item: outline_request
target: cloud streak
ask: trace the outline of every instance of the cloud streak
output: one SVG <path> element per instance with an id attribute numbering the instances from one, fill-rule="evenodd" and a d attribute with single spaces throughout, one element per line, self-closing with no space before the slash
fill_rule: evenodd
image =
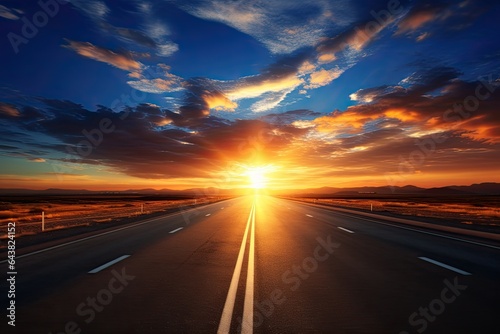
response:
<path id="1" fill-rule="evenodd" d="M 130 54 L 124 53 L 115 52 L 108 49 L 96 46 L 88 42 L 81 42 L 77 41 L 67 40 L 67 44 L 62 46 L 74 51 L 80 55 L 84 57 L 92 59 L 97 61 L 106 63 L 117 68 L 128 71 L 135 71 L 140 70 L 143 66 L 140 62 L 136 61 Z"/>
<path id="2" fill-rule="evenodd" d="M 24 12 L 18 9 L 12 8 L 5 7 L 7 6 L 0 5 L 0 17 L 11 20 L 18 20 L 22 17 L 19 16 L 23 14 L 23 13 Z"/>
<path id="3" fill-rule="evenodd" d="M 19 117 L 20 115 L 20 113 L 18 109 L 13 105 L 5 103 L 1 103 L 0 101 L 0 114 L 2 114 L 9 117 Z"/>

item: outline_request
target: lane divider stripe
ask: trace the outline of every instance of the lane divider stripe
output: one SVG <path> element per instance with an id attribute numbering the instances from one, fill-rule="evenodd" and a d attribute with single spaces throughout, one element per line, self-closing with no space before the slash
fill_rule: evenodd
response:
<path id="1" fill-rule="evenodd" d="M 217 332 L 219 334 L 226 334 L 230 332 L 231 322 L 235 303 L 238 284 L 242 268 L 242 265 L 246 247 L 250 226 L 252 221 L 252 217 L 255 209 L 255 204 L 253 204 L 247 222 L 245 231 L 238 256 L 235 268 L 233 274 L 228 292 Z"/>
<path id="2" fill-rule="evenodd" d="M 455 272 L 462 275 L 471 275 L 471 273 L 467 272 L 452 266 L 450 266 L 441 262 L 425 257 L 420 257 L 418 258 L 425 261 L 436 265 L 447 269 Z"/>
<path id="3" fill-rule="evenodd" d="M 99 272 L 121 261 L 129 257 L 131 255 L 124 255 L 120 257 L 107 263 L 100 266 L 88 272 L 90 274 L 94 274 Z"/>
<path id="4" fill-rule="evenodd" d="M 177 232 L 183 229 L 183 227 L 179 227 L 179 228 L 173 230 L 168 233 L 171 234 L 172 234 Z"/>
<path id="5" fill-rule="evenodd" d="M 352 233 L 356 233 L 355 232 L 348 229 L 342 227 L 338 227 L 338 229 L 339 229 L 352 234 Z"/>
<path id="6" fill-rule="evenodd" d="M 251 334 L 253 331 L 254 303 L 254 270 L 255 266 L 254 262 L 255 256 L 255 215 L 256 207 L 255 209 L 255 202 L 252 215 L 251 228 L 250 245 L 248 263 L 247 277 L 244 304 L 242 324 L 242 329 L 241 334 Z"/>

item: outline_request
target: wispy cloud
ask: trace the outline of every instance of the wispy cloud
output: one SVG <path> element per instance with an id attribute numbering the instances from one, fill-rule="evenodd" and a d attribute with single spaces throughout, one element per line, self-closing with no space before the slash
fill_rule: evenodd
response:
<path id="1" fill-rule="evenodd" d="M 89 17 L 95 20 L 100 20 L 105 19 L 110 11 L 109 7 L 107 6 L 105 2 L 96 0 L 68 0 L 69 2 Z"/>
<path id="2" fill-rule="evenodd" d="M 157 54 L 160 56 L 164 57 L 168 57 L 170 56 L 179 50 L 179 48 L 177 44 L 170 42 L 163 42 L 163 44 L 158 44 L 157 47 Z"/>
<path id="3" fill-rule="evenodd" d="M 170 32 L 166 24 L 154 19 L 154 15 L 152 12 L 151 5 L 140 6 L 142 15 L 142 20 L 146 22 L 141 29 L 135 29 L 127 27 L 120 27 L 109 23 L 107 19 L 111 11 L 105 2 L 96 0 L 85 1 L 79 0 L 72 0 L 71 2 L 75 7 L 93 20 L 96 25 L 103 32 L 107 34 L 111 37 L 115 37 L 123 41 L 147 47 L 155 50 L 157 55 L 163 57 L 168 57 L 178 51 L 178 45 L 169 39 Z"/>
<path id="4" fill-rule="evenodd" d="M 163 57 L 168 57 L 170 56 L 179 50 L 178 45 L 168 39 L 169 32 L 165 25 L 160 23 L 148 24 L 143 31 L 135 29 L 120 27 L 116 27 L 102 20 L 99 25 L 102 29 L 111 35 L 116 36 L 124 41 L 134 43 L 155 50 L 157 55 Z"/>
<path id="5" fill-rule="evenodd" d="M 414 32 L 422 27 L 427 24 L 447 16 L 446 6 L 437 2 L 433 3 L 426 3 L 418 5 L 412 8 L 404 18 L 400 20 L 398 24 L 398 28 L 395 34 L 402 34 L 410 32 Z"/>
<path id="6" fill-rule="evenodd" d="M 394 35 L 406 35 L 412 37 L 416 35 L 415 40 L 419 42 L 431 36 L 431 35 L 445 31 L 454 31 L 461 30 L 467 27 L 492 6 L 494 2 L 484 1 L 467 1 L 455 2 L 433 1 L 424 0 L 416 3 L 397 23 L 397 29 Z"/>
<path id="7" fill-rule="evenodd" d="M 153 79 L 141 79 L 127 82 L 130 86 L 138 90 L 149 93 L 153 93 L 158 94 L 168 92 L 176 91 L 180 89 L 180 79 L 174 75 L 171 75 L 171 77 L 166 79 L 159 78 Z"/>
<path id="8" fill-rule="evenodd" d="M 288 94 L 295 90 L 295 87 L 290 87 L 281 91 L 273 92 L 266 93 L 262 99 L 255 103 L 251 107 L 252 112 L 262 112 L 270 110 L 278 106 L 284 101 Z"/>
<path id="9" fill-rule="evenodd" d="M 141 63 L 133 59 L 133 58 L 130 54 L 124 53 L 115 52 L 105 48 L 96 46 L 88 42 L 81 42 L 77 41 L 67 40 L 68 44 L 63 46 L 74 51 L 80 55 L 91 59 L 106 63 L 113 66 L 123 70 L 130 71 L 135 71 L 140 70 L 143 66 Z"/>
<path id="10" fill-rule="evenodd" d="M 20 113 L 18 109 L 13 105 L 5 103 L 0 102 L 0 114 L 3 114 L 10 117 L 16 117 L 20 116 Z"/>
<path id="11" fill-rule="evenodd" d="M 188 2 L 177 0 L 170 1 L 189 13 L 201 18 L 221 22 L 255 38 L 262 43 L 273 53 L 289 53 L 304 47 L 315 45 L 320 38 L 335 27 L 343 27 L 355 20 L 348 1 L 340 1 L 334 4 L 328 1 L 318 0 L 299 3 L 282 0 L 270 1 L 258 1 L 246 2 L 203 0 Z"/>
<path id="12" fill-rule="evenodd" d="M 80 55 L 94 60 L 99 61 L 129 72 L 129 77 L 135 79 L 126 82 L 132 87 L 144 92 L 157 94 L 182 90 L 182 78 L 170 73 L 170 67 L 160 63 L 155 66 L 147 66 L 136 60 L 131 52 L 117 52 L 101 47 L 96 46 L 90 43 L 67 40 L 68 44 L 63 46 L 74 51 Z"/>
<path id="13" fill-rule="evenodd" d="M 417 42 L 420 42 L 430 37 L 432 34 L 428 32 L 423 32 L 425 33 L 421 33 L 416 39 Z"/>
<path id="14" fill-rule="evenodd" d="M 298 87 L 303 81 L 293 74 L 288 76 L 278 77 L 269 77 L 261 75 L 240 79 L 233 83 L 233 88 L 228 89 L 227 94 L 230 98 L 236 100 L 260 97 L 264 94 L 271 92 L 282 92 L 282 91 Z"/>
<path id="15" fill-rule="evenodd" d="M 0 17 L 11 20 L 18 20 L 22 17 L 19 16 L 25 13 L 21 10 L 13 8 L 9 8 L 5 6 L 1 5 L 0 6 Z"/>
<path id="16" fill-rule="evenodd" d="M 42 158 L 30 158 L 29 160 L 33 162 L 42 163 L 46 162 L 46 160 Z"/>
<path id="17" fill-rule="evenodd" d="M 138 30 L 129 28 L 120 27 L 116 27 L 102 20 L 99 25 L 102 29 L 111 34 L 115 35 L 119 38 L 128 42 L 132 42 L 137 44 L 143 46 L 150 48 L 156 48 L 157 44 L 153 38 L 142 32 Z"/>
<path id="18" fill-rule="evenodd" d="M 155 66 L 150 66 L 146 67 L 142 70 L 133 72 L 129 74 L 129 77 L 136 79 L 126 82 L 132 87 L 141 91 L 149 93 L 161 94 L 162 93 L 178 91 L 183 89 L 183 79 L 169 72 L 172 69 L 168 66 L 161 63 Z"/>
<path id="19" fill-rule="evenodd" d="M 320 61 L 322 60 L 335 59 L 337 54 L 349 48 L 358 52 L 362 50 L 377 37 L 380 32 L 396 19 L 392 17 L 388 20 L 378 24 L 375 20 L 370 20 L 361 24 L 353 25 L 348 29 L 341 33 L 332 37 L 322 39 L 322 41 L 318 44 L 317 49 Z"/>

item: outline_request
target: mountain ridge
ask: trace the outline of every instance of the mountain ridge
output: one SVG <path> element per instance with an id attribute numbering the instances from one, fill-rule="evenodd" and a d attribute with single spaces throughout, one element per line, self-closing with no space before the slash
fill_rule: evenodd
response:
<path id="1" fill-rule="evenodd" d="M 500 183 L 490 182 L 472 184 L 467 186 L 463 185 L 453 185 L 441 187 L 424 188 L 412 185 L 399 186 L 357 187 L 351 187 L 343 188 L 326 186 L 319 188 L 300 189 L 270 190 L 264 192 L 274 195 L 315 196 L 340 195 L 367 195 L 371 194 L 388 195 L 500 195 Z M 175 190 L 166 188 L 160 189 L 147 188 L 139 189 L 131 189 L 120 191 L 115 191 L 105 190 L 99 191 L 83 189 L 73 189 L 51 188 L 41 190 L 37 190 L 21 188 L 0 188 L 0 195 L 15 195 L 19 196 L 26 195 L 167 195 L 190 196 L 200 197 L 203 196 L 229 196 L 251 192 L 253 190 L 246 188 L 222 189 L 211 187 L 205 188 L 193 188 L 181 190 Z"/>

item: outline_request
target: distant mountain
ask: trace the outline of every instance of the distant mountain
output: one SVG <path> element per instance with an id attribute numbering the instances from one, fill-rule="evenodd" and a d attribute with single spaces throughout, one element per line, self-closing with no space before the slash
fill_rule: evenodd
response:
<path id="1" fill-rule="evenodd" d="M 490 183 L 492 182 L 488 183 L 473 184 L 469 186 L 451 186 L 450 188 L 457 190 L 470 192 L 472 193 L 479 194 L 500 195 L 500 183 Z"/>
<path id="2" fill-rule="evenodd" d="M 374 194 L 416 194 L 421 192 L 426 189 L 410 185 L 402 187 L 392 187 L 388 186 L 374 187 L 364 187 L 342 188 L 338 188 L 326 187 L 315 189 L 307 189 L 285 190 L 277 192 L 279 194 L 291 193 L 295 194 L 299 194 L 305 196 L 321 196 L 336 195 L 340 196 L 345 195 L 358 195 L 367 194 L 365 195 Z"/>
<path id="3" fill-rule="evenodd" d="M 434 188 L 426 189 L 422 191 L 422 194 L 431 195 L 500 195 L 500 183 L 482 183 L 480 184 L 473 184 L 469 186 L 453 186 Z"/>
<path id="4" fill-rule="evenodd" d="M 421 192 L 421 194 L 428 195 L 472 195 L 475 193 L 466 190 L 466 188 L 461 188 L 464 190 L 457 189 L 450 187 L 440 187 L 438 188 L 434 188 L 426 189 Z"/>
<path id="5" fill-rule="evenodd" d="M 344 188 L 326 187 L 309 189 L 279 190 L 268 190 L 265 192 L 274 195 L 313 196 L 329 196 L 333 195 L 340 196 L 369 195 L 423 195 L 427 196 L 458 195 L 500 195 L 500 183 L 491 183 L 474 184 L 467 186 L 453 186 L 430 188 L 426 189 L 411 185 L 400 187 L 380 186 L 382 187 L 360 187 Z M 53 188 L 42 190 L 18 189 L 0 189 L 0 195 L 9 196 L 38 195 L 126 195 L 188 196 L 192 197 L 215 196 L 235 196 L 249 193 L 253 193 L 253 189 L 221 189 L 213 187 L 207 188 L 195 188 L 182 190 L 162 189 L 159 190 L 150 188 L 142 189 L 131 189 L 123 191 L 93 191 L 82 189 L 63 189 Z"/>
<path id="6" fill-rule="evenodd" d="M 19 195 L 17 196 L 26 195 L 33 195 L 38 194 L 50 195 L 57 194 L 66 195 L 89 194 L 93 191 L 84 190 L 64 189 L 48 188 L 50 189 L 41 190 L 23 189 L 13 188 L 11 189 L 0 189 L 0 194 L 5 195 Z"/>
<path id="7" fill-rule="evenodd" d="M 220 189 L 211 187 L 209 188 L 197 188 L 181 190 L 145 188 L 146 189 L 130 189 L 122 191 L 94 191 L 82 189 L 63 189 L 51 188 L 43 190 L 23 189 L 14 188 L 8 189 L 0 189 L 0 195 L 7 196 L 43 196 L 45 195 L 54 196 L 58 195 L 63 196 L 94 195 L 102 195 L 106 196 L 111 195 L 122 195 L 157 196 L 169 196 L 192 197 L 219 196 L 235 196 L 245 194 L 249 191 L 245 189 Z"/>
<path id="8" fill-rule="evenodd" d="M 406 185 L 408 186 L 400 187 L 401 191 L 410 193 L 411 192 L 418 192 L 423 190 L 425 188 L 421 188 L 416 186 L 410 185 Z"/>
<path id="9" fill-rule="evenodd" d="M 130 189 L 119 193 L 123 193 L 145 195 L 178 195 L 199 197 L 202 196 L 224 196 L 227 194 L 233 194 L 236 192 L 242 192 L 238 189 L 221 189 L 213 187 L 209 187 L 207 188 L 194 188 L 181 190 L 165 189 L 154 189 L 150 188 L 142 189 Z"/>
<path id="10" fill-rule="evenodd" d="M 411 185 L 400 187 L 380 186 L 382 187 L 365 187 L 339 188 L 325 187 L 313 189 L 305 189 L 285 190 L 273 192 L 273 194 L 280 195 L 292 194 L 296 196 L 328 196 L 332 195 L 339 196 L 370 195 L 370 194 L 389 195 L 426 195 L 430 196 L 434 195 L 438 196 L 447 195 L 500 195 L 500 183 L 483 183 L 467 186 L 453 186 L 430 188 L 427 189 Z"/>
<path id="11" fill-rule="evenodd" d="M 93 193 L 93 192 L 88 190 L 82 189 L 72 190 L 74 189 L 66 189 L 52 188 L 48 188 L 50 189 L 42 190 L 43 193 L 48 194 L 86 194 Z"/>

